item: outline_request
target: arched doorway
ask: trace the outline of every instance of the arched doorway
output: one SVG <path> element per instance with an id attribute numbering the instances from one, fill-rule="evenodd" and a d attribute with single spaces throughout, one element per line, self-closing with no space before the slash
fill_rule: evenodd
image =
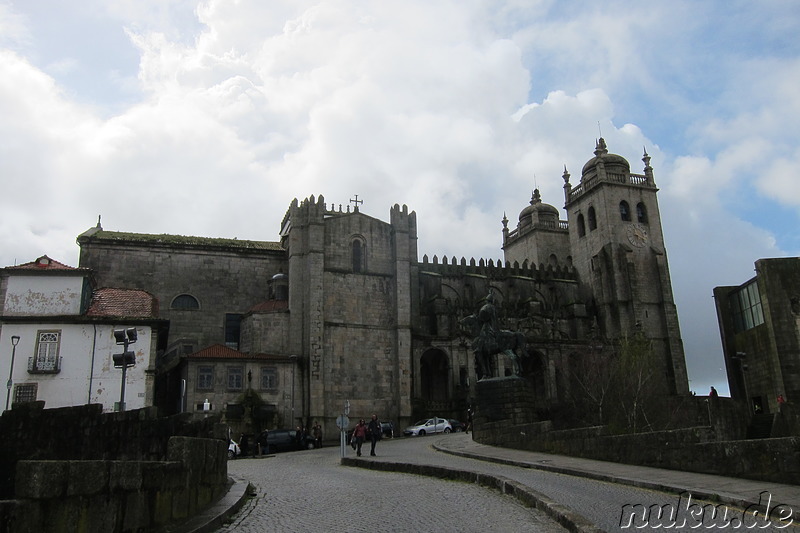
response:
<path id="1" fill-rule="evenodd" d="M 522 373 L 522 377 L 526 379 L 532 383 L 535 391 L 536 398 L 543 399 L 547 397 L 547 368 L 545 356 L 537 351 L 531 350 L 528 357 L 523 357 L 521 361 Z"/>
<path id="2" fill-rule="evenodd" d="M 449 397 L 449 360 L 447 356 L 443 351 L 436 349 L 430 349 L 422 354 L 420 361 L 421 393 L 421 398 L 427 402 L 446 402 Z"/>

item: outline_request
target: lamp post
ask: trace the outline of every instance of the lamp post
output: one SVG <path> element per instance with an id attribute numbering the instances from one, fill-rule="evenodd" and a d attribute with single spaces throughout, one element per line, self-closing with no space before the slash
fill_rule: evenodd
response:
<path id="1" fill-rule="evenodd" d="M 292 360 L 292 376 L 291 399 L 291 411 L 292 427 L 295 423 L 294 407 L 295 387 L 295 370 L 297 358 L 297 355 L 290 355 L 290 359 Z"/>
<path id="2" fill-rule="evenodd" d="M 15 353 L 16 347 L 20 340 L 20 336 L 15 335 L 11 337 L 12 349 L 12 354 L 9 378 L 7 382 L 7 393 L 6 410 L 8 410 L 10 405 L 10 395 L 13 383 L 13 370 L 15 357 Z"/>
<path id="3" fill-rule="evenodd" d="M 121 390 L 119 405 L 119 412 L 125 411 L 125 398 L 126 376 L 127 368 L 135 365 L 135 353 L 127 350 L 129 345 L 136 342 L 138 337 L 136 328 L 126 328 L 124 329 L 114 330 L 114 335 L 117 345 L 123 345 L 123 354 L 113 354 L 114 366 L 122 369 Z"/>

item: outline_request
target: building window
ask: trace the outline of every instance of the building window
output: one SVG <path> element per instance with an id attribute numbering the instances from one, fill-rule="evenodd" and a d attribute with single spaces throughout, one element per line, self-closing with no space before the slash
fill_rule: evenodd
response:
<path id="1" fill-rule="evenodd" d="M 32 373 L 56 373 L 60 372 L 60 359 L 59 355 L 60 345 L 60 331 L 39 331 L 37 334 L 37 345 L 34 357 L 29 358 L 28 372 Z"/>
<path id="2" fill-rule="evenodd" d="M 277 368 L 273 367 L 261 367 L 261 390 L 273 390 L 277 389 L 278 385 L 278 379 Z"/>
<path id="3" fill-rule="evenodd" d="M 366 271 L 366 244 L 359 238 L 355 238 L 352 242 L 352 268 L 354 273 L 360 273 Z"/>
<path id="4" fill-rule="evenodd" d="M 243 390 L 243 367 L 228 367 L 227 372 L 227 378 L 228 390 Z"/>
<path id="5" fill-rule="evenodd" d="M 13 404 L 17 404 L 36 401 L 38 384 L 36 383 L 26 383 L 22 384 L 18 384 L 14 385 Z"/>
<path id="6" fill-rule="evenodd" d="M 626 201 L 622 201 L 619 206 L 621 219 L 623 221 L 631 221 L 631 215 L 629 205 Z"/>
<path id="7" fill-rule="evenodd" d="M 225 345 L 230 348 L 238 350 L 240 341 L 240 335 L 242 316 L 241 314 L 232 314 L 230 313 L 225 315 Z"/>
<path id="8" fill-rule="evenodd" d="M 640 202 L 637 205 L 637 219 L 639 223 L 647 224 L 648 222 L 647 210 L 644 204 Z"/>
<path id="9" fill-rule="evenodd" d="M 732 311 L 735 332 L 742 332 L 764 323 L 763 311 L 757 284 L 755 279 L 741 287 L 735 292 L 730 295 L 730 300 Z"/>
<path id="10" fill-rule="evenodd" d="M 194 297 L 185 293 L 174 298 L 172 302 L 171 307 L 173 309 L 187 310 L 192 309 L 199 309 L 199 304 L 198 300 Z"/>
<path id="11" fill-rule="evenodd" d="M 197 390 L 213 390 L 214 386 L 214 367 L 209 365 L 202 366 L 198 366 L 197 371 Z"/>
<path id="12" fill-rule="evenodd" d="M 588 222 L 589 230 L 592 231 L 596 229 L 597 225 L 596 217 L 594 208 L 593 207 L 589 207 L 588 214 Z"/>
<path id="13" fill-rule="evenodd" d="M 577 219 L 578 233 L 579 237 L 584 237 L 586 233 L 584 218 L 583 214 L 579 214 Z"/>

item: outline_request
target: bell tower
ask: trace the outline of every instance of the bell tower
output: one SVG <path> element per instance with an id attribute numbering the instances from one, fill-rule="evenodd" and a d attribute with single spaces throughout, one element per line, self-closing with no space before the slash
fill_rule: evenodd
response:
<path id="1" fill-rule="evenodd" d="M 643 155 L 644 174 L 631 174 L 629 162 L 621 156 L 609 153 L 604 138 L 597 140 L 594 156 L 583 166 L 579 185 L 571 186 L 569 172 L 564 171 L 565 208 L 568 216 L 569 238 L 573 264 L 582 283 L 591 290 L 598 315 L 599 326 L 606 337 L 615 338 L 640 330 L 652 341 L 655 352 L 663 361 L 664 379 L 667 392 L 674 394 L 688 393 L 688 378 L 676 307 L 674 302 L 653 172 L 647 152 Z"/>

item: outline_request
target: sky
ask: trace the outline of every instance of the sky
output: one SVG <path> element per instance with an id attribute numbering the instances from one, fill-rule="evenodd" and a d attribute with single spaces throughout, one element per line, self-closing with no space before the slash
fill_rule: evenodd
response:
<path id="1" fill-rule="evenodd" d="M 600 136 L 640 174 L 644 149 L 652 157 L 672 281 L 692 390 L 705 395 L 712 384 L 724 395 L 728 391 L 712 291 L 715 286 L 739 285 L 752 278 L 757 258 L 800 256 L 800 38 L 800 4 L 793 0 L 720 1 L 422 0 L 269 0 L 0 0 L 0 266 L 18 265 L 44 255 L 77 267 L 77 235 L 101 222 L 105 230 L 277 241 L 282 219 L 292 200 L 322 195 L 329 205 L 346 207 L 357 193 L 363 213 L 387 221 L 391 205 L 406 205 L 417 214 L 419 255 L 501 260 L 503 215 L 513 229 L 535 186 L 565 221 L 562 173 L 566 165 L 575 185 Z"/>

